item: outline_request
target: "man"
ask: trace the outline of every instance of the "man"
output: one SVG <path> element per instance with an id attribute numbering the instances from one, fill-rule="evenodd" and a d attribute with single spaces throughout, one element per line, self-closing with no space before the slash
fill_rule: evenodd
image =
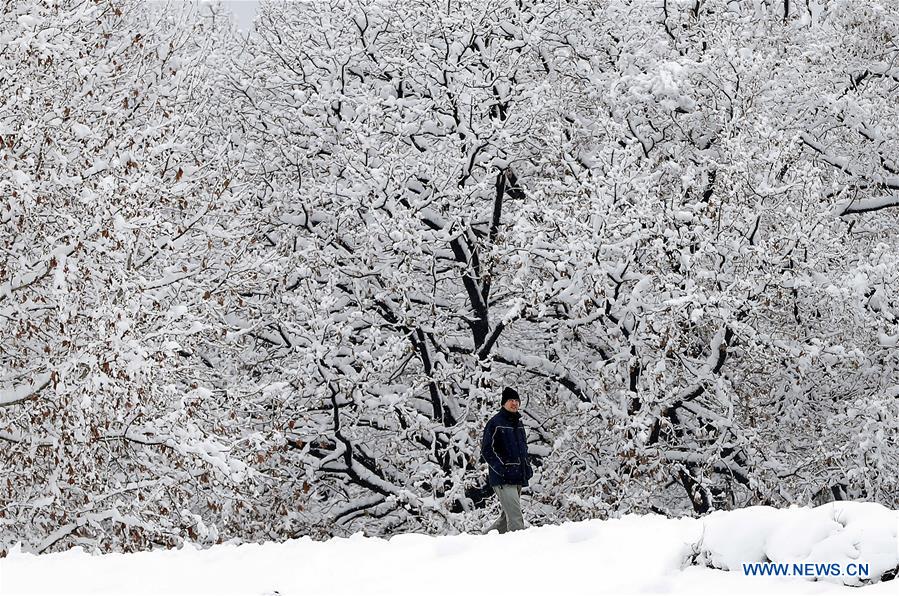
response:
<path id="1" fill-rule="evenodd" d="M 520 503 L 521 487 L 526 486 L 533 473 L 528 461 L 527 446 L 524 427 L 521 423 L 520 404 L 518 393 L 514 389 L 506 387 L 502 392 L 501 410 L 489 420 L 484 431 L 482 441 L 482 454 L 489 467 L 488 483 L 499 498 L 502 511 L 499 518 L 486 532 L 497 529 L 500 534 L 525 528 Z"/>

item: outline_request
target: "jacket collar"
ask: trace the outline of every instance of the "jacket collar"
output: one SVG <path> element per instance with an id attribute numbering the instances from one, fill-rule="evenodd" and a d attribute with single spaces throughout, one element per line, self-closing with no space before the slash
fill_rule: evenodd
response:
<path id="1" fill-rule="evenodd" d="M 508 412 L 505 408 L 501 407 L 499 414 L 504 417 L 511 422 L 516 423 L 520 421 L 522 417 L 521 412 Z"/>

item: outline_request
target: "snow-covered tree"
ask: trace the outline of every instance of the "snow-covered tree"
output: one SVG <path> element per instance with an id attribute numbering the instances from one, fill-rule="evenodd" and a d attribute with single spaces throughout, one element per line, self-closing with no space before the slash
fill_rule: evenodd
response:
<path id="1" fill-rule="evenodd" d="M 822 114 L 828 94 L 846 94 L 862 72 L 881 83 L 890 76 L 881 53 L 896 22 L 894 13 L 873 15 L 841 3 L 793 9 L 787 17 L 765 3 L 633 3 L 421 2 L 389 7 L 373 2 L 268 6 L 262 17 L 251 63 L 231 82 L 256 153 L 248 164 L 270 213 L 272 251 L 282 259 L 276 300 L 260 310 L 273 331 L 268 352 L 289 364 L 291 434 L 301 449 L 289 459 L 303 464 L 333 522 L 367 515 L 464 526 L 445 513 L 471 507 L 474 440 L 503 383 L 518 385 L 526 396 L 533 451 L 547 460 L 534 491 L 546 518 L 629 509 L 681 510 L 685 499 L 696 512 L 756 502 L 799 501 L 848 482 L 871 498 L 896 481 L 884 441 L 890 431 L 889 362 L 871 367 L 884 327 L 858 326 L 868 315 L 818 287 L 801 296 L 794 277 L 824 270 L 847 289 L 846 276 L 870 250 L 870 237 L 852 237 L 850 214 L 892 204 L 885 198 L 848 207 L 835 177 L 894 166 L 885 139 L 895 138 L 888 86 L 855 87 L 878 112 L 866 136 L 845 133 L 845 116 Z M 884 412 L 829 431 L 807 421 L 831 421 L 850 410 L 839 398 L 847 370 L 828 372 L 818 357 L 802 358 L 812 337 L 824 343 Z M 872 461 L 881 489 L 831 468 L 837 457 Z M 877 212 L 863 221 L 881 229 L 882 251 L 895 252 L 891 214 Z M 837 124 L 863 165 L 848 168 L 833 154 Z M 772 410 L 785 395 L 809 397 L 788 417 Z M 889 169 L 865 175 L 872 190 L 889 190 Z M 827 387 L 813 395 L 789 381 L 804 375 Z M 304 368 L 288 355 L 300 349 L 307 356 Z M 849 77 L 833 73 L 833 52 Z M 839 44 L 847 34 L 860 41 L 854 47 Z M 822 432 L 834 441 L 815 449 Z M 286 377 L 273 365 L 272 379 Z"/>
<path id="2" fill-rule="evenodd" d="M 183 537 L 214 542 L 220 533 L 210 519 L 227 521 L 231 511 L 251 504 L 250 471 L 242 454 L 257 449 L 241 418 L 248 401 L 228 387 L 228 378 L 200 348 L 211 342 L 227 343 L 223 331 L 208 324 L 236 279 L 253 274 L 235 269 L 243 235 L 233 216 L 245 207 L 228 185 L 239 182 L 235 169 L 241 157 L 230 149 L 210 71 L 222 57 L 224 32 L 190 6 L 167 12 L 141 2 L 63 2 L 38 0 L 5 3 L 0 11 L 0 186 L 0 338 L 0 436 L 3 478 L 0 484 L 0 544 L 21 541 L 38 552 L 74 544 L 104 549 L 178 543 Z"/>

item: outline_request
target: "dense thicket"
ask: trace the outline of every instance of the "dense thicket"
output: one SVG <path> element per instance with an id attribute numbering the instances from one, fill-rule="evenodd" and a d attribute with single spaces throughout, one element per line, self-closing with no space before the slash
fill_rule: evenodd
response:
<path id="1" fill-rule="evenodd" d="M 263 4 L 254 37 L 240 38 L 220 12 L 136 2 L 8 2 L 0 13 L 0 338 L 0 548 L 19 542 L 38 552 L 81 544 L 106 551 L 176 544 L 186 538 L 207 542 L 415 530 L 441 533 L 481 528 L 488 514 L 476 444 L 504 384 L 521 392 L 536 473 L 525 506 L 533 524 L 633 512 L 697 513 L 762 503 L 780 505 L 851 497 L 896 506 L 899 483 L 899 302 L 899 8 L 842 1 L 798 4 L 758 0 L 629 2 L 490 0 L 331 1 Z"/>

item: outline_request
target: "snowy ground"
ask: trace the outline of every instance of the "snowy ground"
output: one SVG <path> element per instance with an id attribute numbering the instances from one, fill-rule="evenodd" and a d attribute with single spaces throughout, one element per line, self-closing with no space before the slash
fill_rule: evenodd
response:
<path id="1" fill-rule="evenodd" d="M 858 580 L 844 576 L 816 582 L 807 579 L 744 576 L 741 565 L 768 557 L 771 561 L 837 563 L 845 570 L 847 561 L 869 562 L 872 575 L 899 563 L 899 514 L 874 504 L 840 503 L 812 509 L 776 510 L 760 507 L 710 515 L 702 519 L 670 519 L 659 516 L 629 516 L 617 520 L 581 522 L 530 528 L 514 534 L 445 536 L 401 535 L 388 540 L 358 536 L 321 542 L 302 539 L 279 544 L 219 546 L 203 551 L 190 548 L 125 555 L 92 556 L 79 551 L 37 556 L 14 552 L 0 562 L 0 594 L 263 594 L 300 595 L 323 594 L 454 594 L 591 594 L 624 593 L 720 594 L 787 593 L 792 594 L 841 593 L 862 596 L 897 593 L 899 581 L 854 588 L 841 584 Z M 731 571 L 681 565 L 685 558 L 699 551 L 698 559 L 738 568 Z"/>

